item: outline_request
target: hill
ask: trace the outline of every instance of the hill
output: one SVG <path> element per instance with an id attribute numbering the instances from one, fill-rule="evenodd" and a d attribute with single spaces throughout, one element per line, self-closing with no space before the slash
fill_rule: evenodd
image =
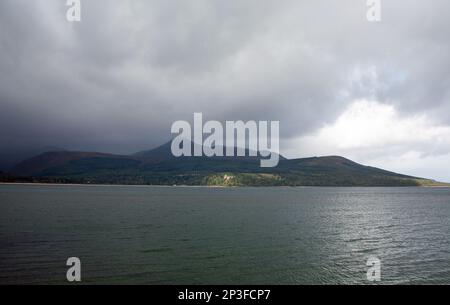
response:
<path id="1" fill-rule="evenodd" d="M 39 148 L 32 149 L 12 150 L 4 149 L 0 150 L 0 171 L 4 172 L 12 169 L 16 165 L 21 162 L 30 158 L 46 152 L 64 151 L 64 149 L 56 147 L 50 146 L 47 146 Z"/>
<path id="2" fill-rule="evenodd" d="M 272 168 L 260 168 L 260 157 L 184 157 L 176 158 L 171 155 L 170 142 L 154 149 L 130 155 L 119 155 L 91 152 L 71 152 L 61 151 L 44 153 L 24 161 L 13 168 L 9 173 L 15 177 L 32 177 L 32 181 L 60 181 L 76 183 L 121 184 L 174 185 L 246 186 L 403 186 L 436 185 L 435 181 L 395 173 L 372 167 L 362 165 L 342 157 L 338 156 L 317 157 L 296 159 L 287 159 L 280 157 L 279 166 Z"/>

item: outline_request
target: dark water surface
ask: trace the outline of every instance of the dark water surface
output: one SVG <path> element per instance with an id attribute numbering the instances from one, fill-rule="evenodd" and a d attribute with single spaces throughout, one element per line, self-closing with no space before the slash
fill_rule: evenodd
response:
<path id="1" fill-rule="evenodd" d="M 407 283 L 450 284 L 450 189 L 412 188 L 194 188 L 182 187 L 0 185 L 0 283 L 66 283 L 67 257 L 80 257 L 82 264 L 82 279 L 84 283 L 143 284 L 368 284 L 366 261 L 373 254 L 382 261 L 382 284 Z"/>

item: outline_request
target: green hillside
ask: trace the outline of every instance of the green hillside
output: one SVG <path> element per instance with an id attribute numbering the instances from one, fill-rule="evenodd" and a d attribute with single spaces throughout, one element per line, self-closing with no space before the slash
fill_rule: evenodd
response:
<path id="1" fill-rule="evenodd" d="M 112 184 L 174 185 L 240 186 L 445 186 L 434 181 L 399 174 L 372 167 L 365 166 L 339 156 L 306 158 L 289 160 L 281 157 L 278 166 L 273 168 L 260 168 L 260 157 L 186 157 L 176 158 L 171 155 L 169 142 L 153 150 L 141 152 L 133 155 L 125 156 L 108 154 L 64 151 L 45 153 L 25 161 L 16 166 L 11 172 L 8 179 L 23 180 L 31 181 Z"/>

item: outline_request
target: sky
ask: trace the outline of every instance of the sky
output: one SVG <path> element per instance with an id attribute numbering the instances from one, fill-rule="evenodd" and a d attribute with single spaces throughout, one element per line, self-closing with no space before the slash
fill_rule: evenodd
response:
<path id="1" fill-rule="evenodd" d="M 201 112 L 206 120 L 279 120 L 281 153 L 290 158 L 330 155 L 341 155 L 361 163 L 407 174 L 450 182 L 450 2 L 446 0 L 381 0 L 381 22 L 368 22 L 366 16 L 368 8 L 365 0 L 264 1 L 254 0 L 225 1 L 221 0 L 81 0 L 81 22 L 68 22 L 66 18 L 66 0 L 1 0 L 0 5 L 0 153 L 47 146 L 54 146 L 72 150 L 100 151 L 126 154 L 154 147 L 171 139 L 170 126 L 177 120 L 192 121 L 194 112 Z"/>

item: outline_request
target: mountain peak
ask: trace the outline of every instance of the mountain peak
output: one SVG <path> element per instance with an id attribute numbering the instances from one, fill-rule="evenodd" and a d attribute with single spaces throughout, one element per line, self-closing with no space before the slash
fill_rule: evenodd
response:
<path id="1" fill-rule="evenodd" d="M 147 162 L 154 161 L 159 161 L 176 158 L 173 155 L 171 149 L 172 141 L 170 141 L 153 149 L 138 152 L 132 155 L 134 157 L 142 160 Z M 191 148 L 191 155 L 193 155 L 194 150 L 194 146 L 201 146 L 193 141 L 189 141 Z M 250 150 L 245 148 L 245 156 L 238 158 L 257 158 L 250 156 Z M 227 146 L 222 146 L 222 151 L 224 152 L 224 156 L 219 158 L 229 157 L 225 155 L 226 150 Z M 282 155 L 278 154 L 280 160 L 286 159 Z M 230 159 L 237 155 L 236 152 L 236 146 L 235 148 L 235 152 L 234 156 L 229 156 Z M 260 156 L 260 152 L 257 152 L 258 156 Z"/>

